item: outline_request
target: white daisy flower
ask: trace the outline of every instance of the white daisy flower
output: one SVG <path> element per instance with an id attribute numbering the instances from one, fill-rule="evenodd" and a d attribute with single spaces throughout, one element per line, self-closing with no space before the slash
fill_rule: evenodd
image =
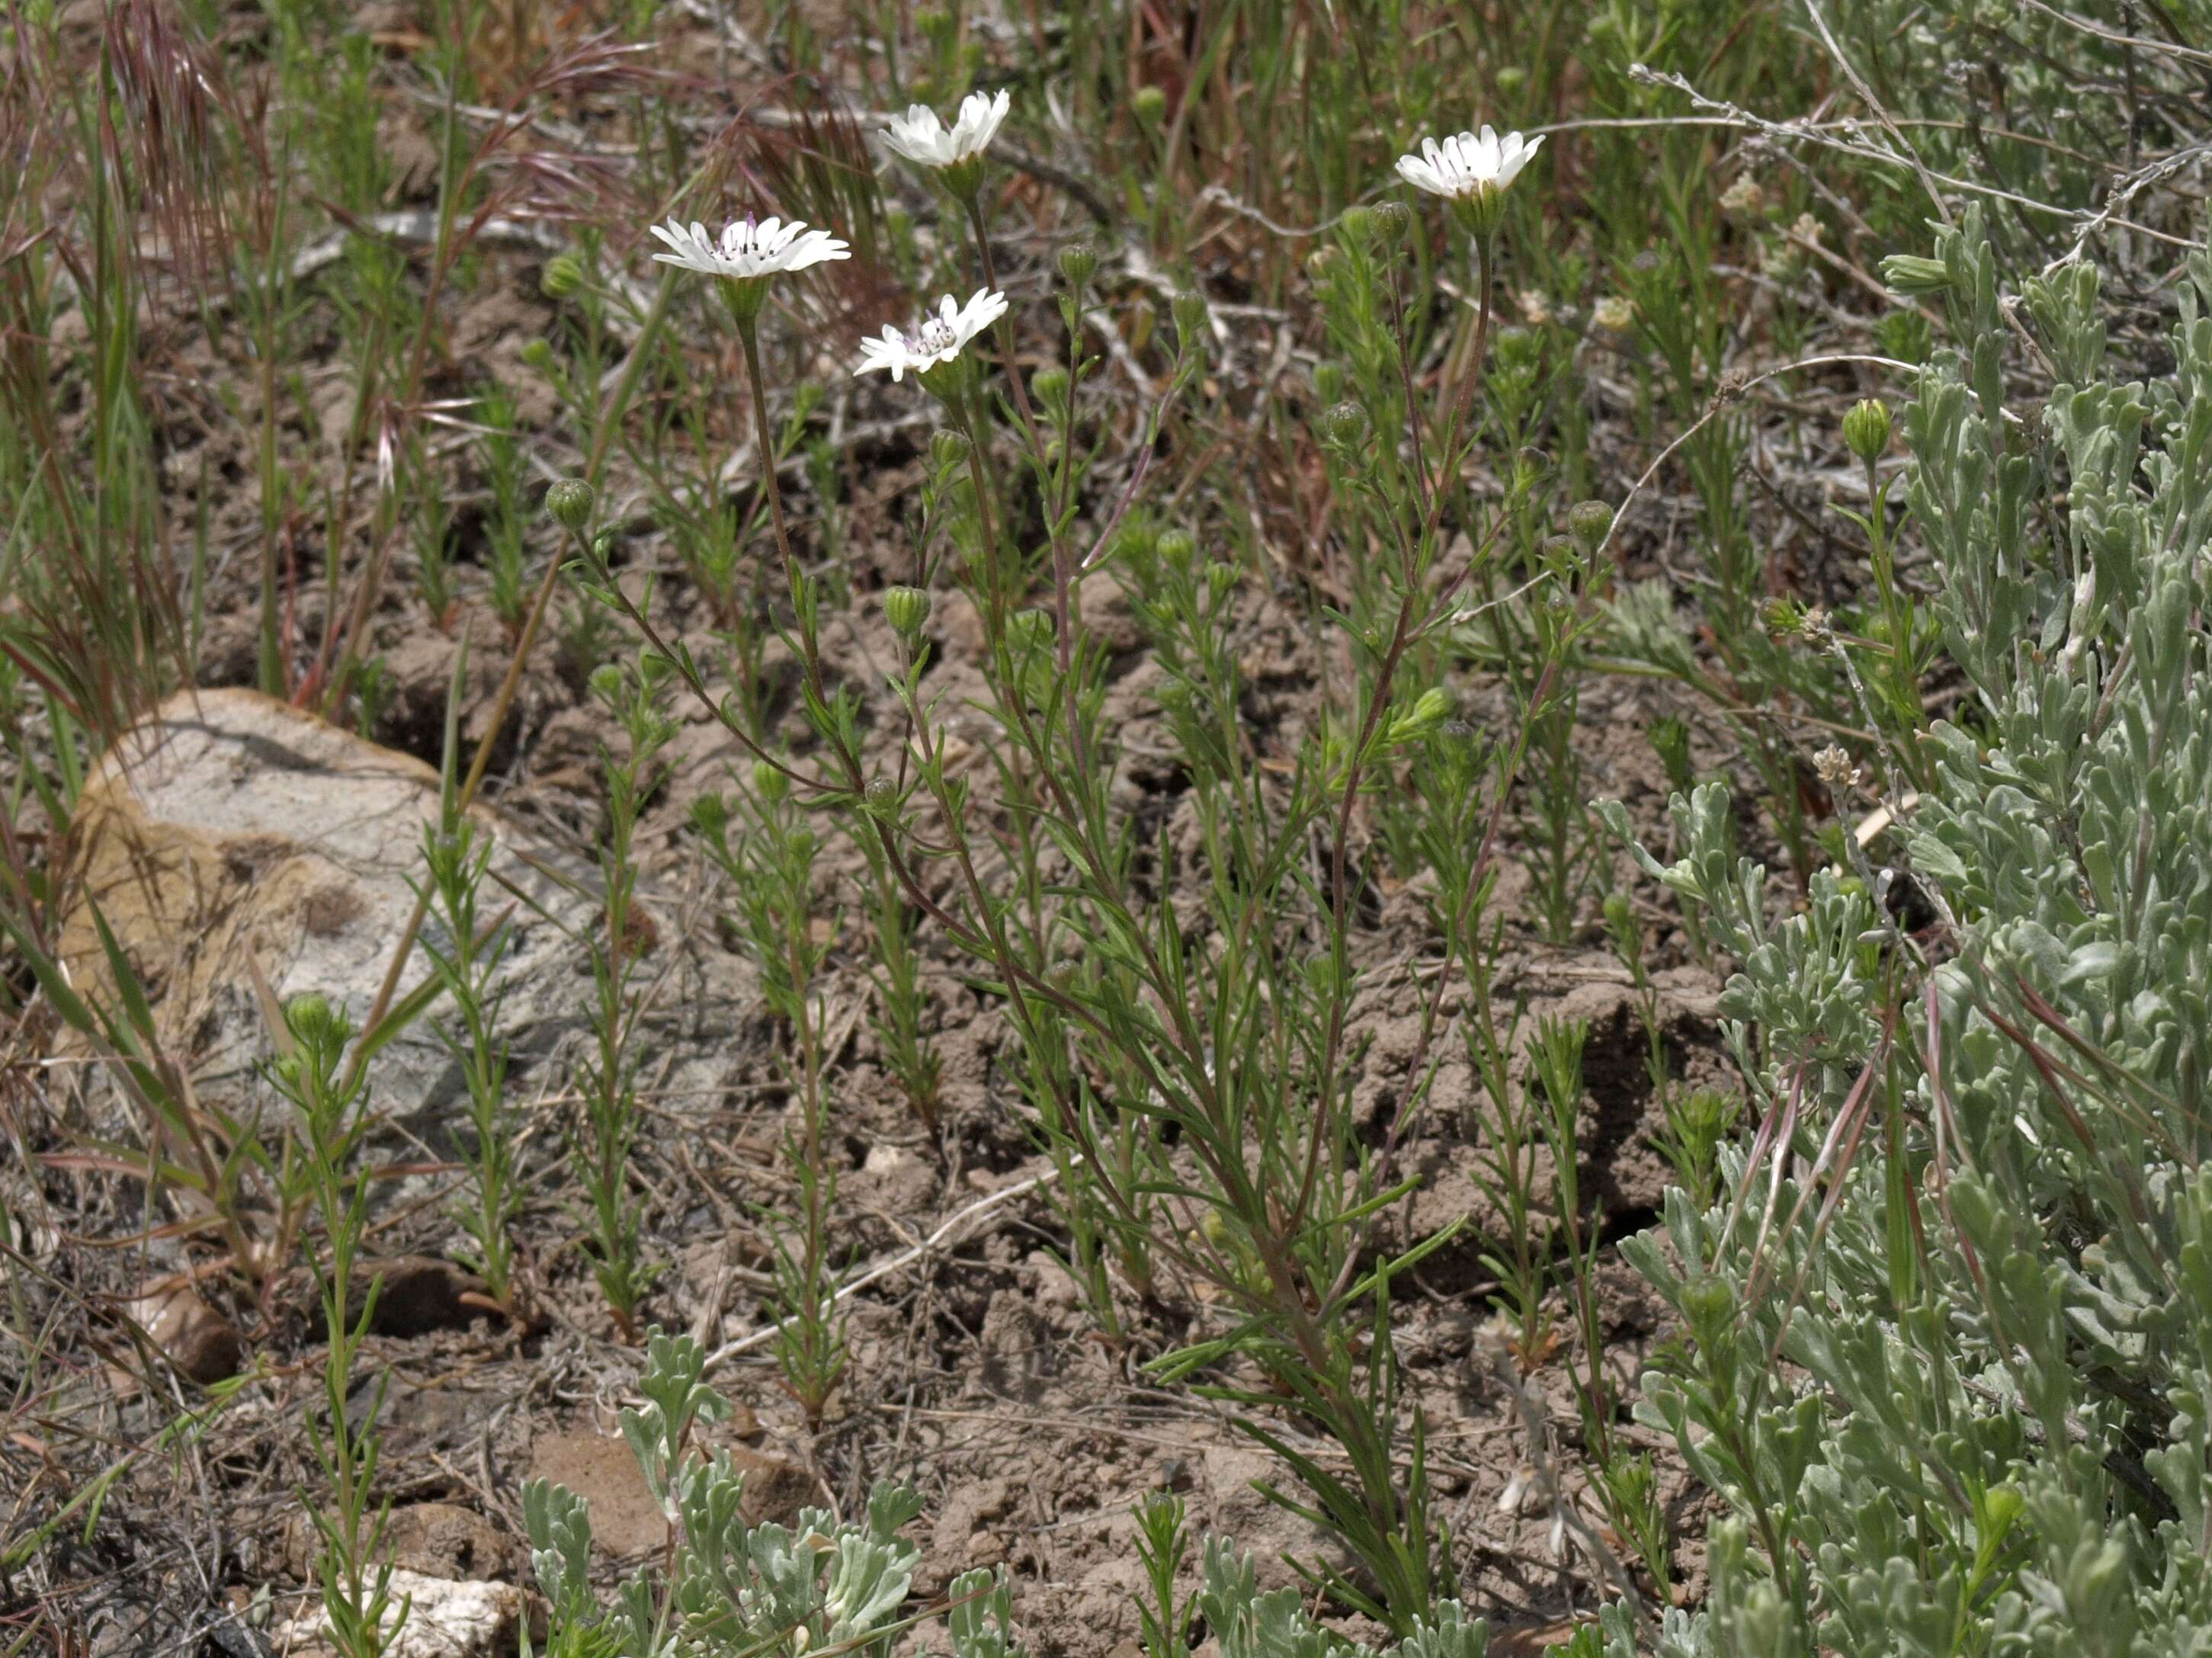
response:
<path id="1" fill-rule="evenodd" d="M 850 258 L 848 244 L 824 231 L 807 229 L 802 222 L 784 222 L 775 216 L 757 222 L 750 216 L 726 226 L 719 238 L 710 236 L 702 224 L 696 222 L 686 228 L 672 218 L 666 226 L 652 226 L 652 232 L 670 251 L 653 254 L 654 259 L 704 274 L 743 281 L 798 271 L 819 263 Z"/>
<path id="2" fill-rule="evenodd" d="M 1479 133 L 1465 132 L 1447 138 L 1440 144 L 1431 137 L 1421 140 L 1420 155 L 1403 155 L 1396 163 L 1397 172 L 1409 183 L 1426 192 L 1456 200 L 1507 188 L 1544 142 L 1541 136 L 1529 142 L 1518 131 L 1507 133 L 1502 138 L 1486 124 Z"/>
<path id="3" fill-rule="evenodd" d="M 979 92 L 964 99 L 955 123 L 948 131 L 933 109 L 919 104 L 910 106 L 904 116 L 891 116 L 882 134 L 884 143 L 898 155 L 920 166 L 942 169 L 980 156 L 988 146 L 1009 111 L 1011 95 L 1003 88 L 994 97 Z"/>
<path id="4" fill-rule="evenodd" d="M 861 341 L 863 360 L 854 372 L 862 374 L 879 369 L 887 370 L 896 383 L 909 370 L 918 374 L 955 360 L 967 343 L 1005 313 L 1009 303 L 1004 293 L 979 289 L 964 306 L 957 307 L 951 295 L 944 296 L 935 313 L 927 315 L 914 331 L 904 333 L 887 325 L 879 338 Z"/>

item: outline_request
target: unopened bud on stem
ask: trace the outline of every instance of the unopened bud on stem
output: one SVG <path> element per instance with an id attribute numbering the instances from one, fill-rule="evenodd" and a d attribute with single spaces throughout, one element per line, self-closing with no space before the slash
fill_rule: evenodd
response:
<path id="1" fill-rule="evenodd" d="M 1862 463 L 1871 465 L 1887 450 L 1892 431 L 1891 416 L 1886 405 L 1879 400 L 1868 398 L 1855 404 L 1843 416 L 1842 431 L 1847 446 Z"/>
<path id="2" fill-rule="evenodd" d="M 562 525 L 571 531 L 580 531 L 589 523 L 595 501 L 595 495 L 591 484 L 580 479 L 571 478 L 556 481 L 548 488 L 545 497 L 546 510 Z"/>
<path id="3" fill-rule="evenodd" d="M 896 586 L 886 590 L 883 598 L 884 616 L 901 637 L 910 641 L 919 635 L 931 612 L 932 602 L 929 593 L 920 588 L 906 586 Z"/>
<path id="4" fill-rule="evenodd" d="M 1370 424 L 1367 413 L 1358 403 L 1347 399 L 1335 404 L 1324 411 L 1320 419 L 1320 431 L 1325 443 L 1341 450 L 1350 450 L 1360 444 L 1367 436 Z"/>
<path id="5" fill-rule="evenodd" d="M 1059 256 L 1059 266 L 1063 277 L 1072 288 L 1080 290 L 1089 283 L 1097 269 L 1098 261 L 1096 251 L 1089 243 L 1078 241 L 1062 249 Z"/>
<path id="6" fill-rule="evenodd" d="M 1191 290 L 1182 290 L 1175 295 L 1171 308 L 1181 345 L 1187 350 L 1197 349 L 1201 343 L 1208 316 L 1206 301 L 1201 295 Z"/>
<path id="7" fill-rule="evenodd" d="M 1613 510 L 1602 501 L 1587 500 L 1575 505 L 1568 513 L 1569 529 L 1576 542 L 1586 555 L 1596 551 L 1611 534 L 1615 517 Z"/>
<path id="8" fill-rule="evenodd" d="M 969 455 L 970 446 L 967 436 L 957 430 L 945 427 L 935 432 L 931 439 L 931 457 L 935 468 L 940 471 L 949 471 L 963 463 Z"/>
<path id="9" fill-rule="evenodd" d="M 541 276 L 541 291 L 547 297 L 557 300 L 568 298 L 579 291 L 584 283 L 586 273 L 582 260 L 574 252 L 564 252 L 556 255 L 548 263 Z"/>

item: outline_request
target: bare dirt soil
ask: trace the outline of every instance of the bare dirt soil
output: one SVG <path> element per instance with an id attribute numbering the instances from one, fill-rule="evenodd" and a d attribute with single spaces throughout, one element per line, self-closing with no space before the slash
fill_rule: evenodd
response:
<path id="1" fill-rule="evenodd" d="M 867 964 L 839 937 L 828 982 L 840 1250 L 858 1274 L 891 1266 L 850 1301 L 853 1367 L 820 1436 L 809 1435 L 761 1345 L 728 1357 L 713 1377 L 742 1407 L 715 1437 L 740 1456 L 758 1516 L 787 1518 L 811 1503 L 854 1512 L 875 1478 L 911 1479 L 927 1499 L 920 1592 L 934 1593 L 965 1568 L 1005 1563 L 1017 1574 L 1024 1621 L 1040 1651 L 1089 1658 L 1132 1649 L 1139 1573 L 1129 1511 L 1150 1491 L 1183 1492 L 1197 1527 L 1235 1536 L 1259 1554 L 1263 1580 L 1294 1582 L 1280 1552 L 1329 1557 L 1330 1541 L 1259 1494 L 1281 1471 L 1215 1406 L 1149 1384 L 1141 1365 L 1188 1331 L 1189 1310 L 1127 1301 L 1123 1347 L 1104 1342 L 1055 1254 L 1066 1242 L 1018 1086 L 1001 1069 L 1006 1029 L 945 958 L 928 981 L 945 1083 L 940 1133 L 926 1133 L 884 1071 L 870 1030 Z M 526 1479 L 553 1477 L 588 1496 L 610 1561 L 656 1555 L 665 1533 L 613 1421 L 633 1388 L 638 1354 L 610 1325 L 584 1253 L 555 1121 L 571 1096 L 562 1037 L 520 1042 L 511 1084 L 525 1108 L 532 1197 L 520 1229 L 532 1315 L 517 1324 L 471 1296 L 442 1194 L 459 1151 L 452 1121 L 392 1100 L 390 1152 L 420 1170 L 380 1212 L 374 1248 L 391 1261 L 362 1403 L 388 1368 L 381 1486 L 392 1497 L 396 1562 L 429 1576 L 526 1582 L 519 1495 Z M 154 1286 L 188 1306 L 142 1321 L 179 1370 L 206 1382 L 254 1366 L 266 1376 L 173 1454 L 138 1462 L 111 1491 L 89 1543 L 57 1536 L 50 1566 L 101 1653 L 188 1651 L 259 1594 L 288 1616 L 307 1579 L 301 1493 L 319 1488 L 298 1415 L 311 1400 L 318 1343 L 306 1280 L 258 1307 L 219 1272 L 179 1288 L 189 1262 L 142 1243 L 132 1182 L 53 1168 L 19 1218 L 52 1217 L 40 1261 L 100 1310 L 80 1400 L 118 1444 L 160 1435 L 191 1398 L 148 1394 L 118 1315 Z M 692 797 L 744 757 L 702 719 L 687 725 L 667 794 L 653 809 L 646 908 L 656 934 L 639 1181 L 652 1194 L 646 1254 L 665 1266 L 647 1316 L 720 1349 L 765 1327 L 770 1248 L 757 1217 L 781 1192 L 777 1145 L 794 1111 L 744 962 L 726 949 L 714 884 L 678 831 Z M 1425 1414 L 1432 1483 L 1468 1600 L 1509 1629 L 1557 1632 L 1589 1594 L 1588 1567 L 1560 1546 L 1522 1416 L 1480 1356 L 1493 1282 L 1479 1257 L 1502 1224 L 1477 1184 L 1485 1108 L 1464 1059 L 1446 1062 L 1403 1157 L 1425 1181 L 1407 1223 L 1419 1235 L 1465 1216 L 1474 1224 L 1401 1290 L 1398 1339 L 1408 1397 Z M 1608 948 L 1553 949 L 1512 933 L 1497 987 L 1501 1006 L 1589 1020 L 1583 1182 L 1607 1240 L 1651 1224 L 1663 1188 L 1640 1006 Z M 494 797 L 504 818 L 586 858 L 597 823 L 596 721 L 550 661 L 530 676 Z M 1354 1097 L 1370 1133 L 1402 1084 L 1419 1029 L 1426 920 L 1416 891 L 1382 896 L 1356 1026 L 1364 1041 Z M 393 604 L 382 641 L 398 678 L 385 736 L 418 748 L 451 680 L 454 630 Z M 1608 687 L 1584 722 L 1592 785 L 1653 812 L 1646 691 Z M 1666 1042 L 1678 1077 L 1726 1087 L 1710 974 L 1686 964 L 1660 974 Z M 1610 1259 L 1601 1273 L 1607 1366 L 1626 1397 L 1666 1322 L 1636 1274 Z M 1112 694 L 1128 755 L 1152 748 L 1145 653 L 1128 649 Z M 1528 1379 L 1564 1443 L 1577 1436 L 1565 1321 L 1559 1345 Z M 1656 1440 L 1682 1542 L 1680 1594 L 1698 1578 L 1698 1498 Z M 1249 619 L 1251 656 L 1297 659 L 1286 619 L 1261 611 Z M 863 627 L 836 647 L 841 665 L 865 680 L 890 646 Z M 1172 825 L 1177 788 L 1133 759 L 1128 781 Z M 939 614 L 947 677 L 967 674 L 956 604 Z M 1497 902 L 1510 916 L 1526 876 L 1510 862 Z M 251 1625 L 230 1626 L 225 1650 L 258 1650 Z M 27 1501 L 63 1473 L 26 1468 Z M 471 679 L 476 707 L 490 696 L 490 674 Z M 1575 1458 L 1547 1461 L 1574 1487 Z"/>

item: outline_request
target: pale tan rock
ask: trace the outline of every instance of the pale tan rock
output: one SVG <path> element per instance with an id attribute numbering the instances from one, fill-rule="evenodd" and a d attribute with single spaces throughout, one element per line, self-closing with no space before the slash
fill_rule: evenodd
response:
<path id="1" fill-rule="evenodd" d="M 75 985 L 112 1005 L 112 979 L 92 919 L 95 904 L 145 988 L 164 1053 L 181 1065 L 202 1104 L 274 1108 L 256 1066 L 273 1052 L 252 970 L 256 963 L 279 999 L 318 992 L 359 1023 L 371 1006 L 416 899 L 409 879 L 421 878 L 424 827 L 436 818 L 440 780 L 434 768 L 254 691 L 227 689 L 177 695 L 100 758 L 88 776 L 71 827 L 79 896 L 62 921 L 60 951 Z M 471 814 L 496 846 L 482 901 L 488 918 L 507 908 L 507 882 L 546 913 L 514 903 L 515 942 L 501 971 L 501 1024 L 514 1043 L 517 1070 L 575 1023 L 586 964 L 558 922 L 587 935 L 596 907 L 544 871 L 559 871 L 589 893 L 593 873 L 583 862 L 488 809 Z M 404 1120 L 441 1121 L 459 1109 L 460 1078 L 428 1023 L 419 1022 L 377 1055 L 369 1070 L 373 1104 Z M 410 990 L 430 969 L 419 938 L 400 985 Z"/>
<path id="2" fill-rule="evenodd" d="M 540 1435 L 532 1446 L 527 1478 L 561 1485 L 587 1502 L 594 1543 L 608 1555 L 620 1559 L 662 1549 L 668 1540 L 669 1521 L 653 1496 L 627 1442 L 619 1437 L 584 1431 L 562 1430 Z"/>

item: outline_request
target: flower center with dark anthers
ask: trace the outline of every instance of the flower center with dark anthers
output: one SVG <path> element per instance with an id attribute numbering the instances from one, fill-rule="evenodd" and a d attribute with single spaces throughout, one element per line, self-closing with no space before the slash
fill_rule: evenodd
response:
<path id="1" fill-rule="evenodd" d="M 909 349 L 919 355 L 939 355 L 955 349 L 957 342 L 956 332 L 951 325 L 939 319 L 933 318 L 922 324 L 915 334 L 908 337 Z"/>

